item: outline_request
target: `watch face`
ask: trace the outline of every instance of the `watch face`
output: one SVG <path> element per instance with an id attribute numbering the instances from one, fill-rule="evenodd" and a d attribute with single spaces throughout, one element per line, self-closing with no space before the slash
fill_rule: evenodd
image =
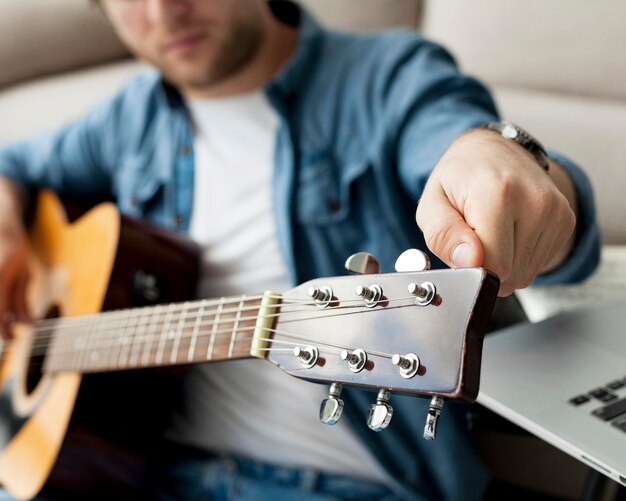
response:
<path id="1" fill-rule="evenodd" d="M 503 128 L 502 129 L 501 133 L 503 136 L 513 140 L 515 140 L 519 134 L 519 131 L 513 126 L 509 124 L 505 124 Z"/>

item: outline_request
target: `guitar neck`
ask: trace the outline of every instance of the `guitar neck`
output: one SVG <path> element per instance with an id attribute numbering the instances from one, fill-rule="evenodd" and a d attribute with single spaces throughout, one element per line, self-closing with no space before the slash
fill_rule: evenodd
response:
<path id="1" fill-rule="evenodd" d="M 203 362 L 250 358 L 254 342 L 264 341 L 264 333 L 259 334 L 258 325 L 277 315 L 277 305 L 266 305 L 278 296 L 267 293 L 263 296 L 241 296 L 116 311 L 90 316 L 46 320 L 35 325 L 33 355 L 45 351 L 44 372 L 70 371 L 83 373 L 116 371 L 137 368 L 179 365 Z M 260 314 L 262 304 L 266 304 L 263 315 Z"/>

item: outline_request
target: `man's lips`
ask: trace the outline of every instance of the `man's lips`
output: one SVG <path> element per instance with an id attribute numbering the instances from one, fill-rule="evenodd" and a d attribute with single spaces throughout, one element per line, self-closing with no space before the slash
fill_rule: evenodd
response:
<path id="1" fill-rule="evenodd" d="M 168 54 L 179 56 L 183 56 L 191 52 L 206 38 L 206 34 L 202 32 L 198 32 L 176 37 L 164 46 L 164 51 Z"/>

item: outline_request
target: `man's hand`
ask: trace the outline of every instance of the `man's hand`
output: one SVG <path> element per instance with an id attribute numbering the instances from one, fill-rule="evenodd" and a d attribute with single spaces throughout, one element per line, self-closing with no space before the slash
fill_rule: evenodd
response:
<path id="1" fill-rule="evenodd" d="M 29 278 L 27 237 L 22 221 L 22 211 L 19 190 L 14 183 L 0 177 L 0 336 L 7 339 L 11 337 L 10 327 L 12 322 L 16 320 L 27 322 L 30 318 L 26 304 L 26 286 Z"/>
<path id="2" fill-rule="evenodd" d="M 473 130 L 459 137 L 442 157 L 429 178 L 418 206 L 416 220 L 431 251 L 451 267 L 465 267 L 482 266 L 497 274 L 501 281 L 499 296 L 509 296 L 515 289 L 528 287 L 537 274 L 556 268 L 567 256 L 573 245 L 577 206 L 576 192 L 571 180 L 562 167 L 551 161 L 549 173 L 541 168 L 531 154 L 519 145 L 488 130 Z"/>

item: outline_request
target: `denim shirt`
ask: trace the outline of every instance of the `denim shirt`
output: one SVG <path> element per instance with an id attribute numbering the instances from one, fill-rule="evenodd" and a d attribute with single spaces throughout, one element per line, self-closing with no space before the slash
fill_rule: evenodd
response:
<path id="1" fill-rule="evenodd" d="M 273 208 L 281 251 L 294 284 L 316 277 L 344 274 L 343 262 L 353 252 L 366 251 L 376 255 L 384 272 L 392 271 L 396 257 L 410 246 L 427 250 L 414 218 L 416 205 L 430 172 L 451 142 L 464 131 L 499 118 L 489 92 L 475 79 L 460 74 L 451 56 L 444 49 L 405 29 L 376 35 L 355 35 L 324 30 L 304 11 L 291 4 L 282 4 L 279 14 L 299 26 L 299 39 L 292 59 L 265 88 L 266 96 L 281 118 L 275 147 L 275 169 L 272 182 Z M 114 198 L 123 214 L 145 217 L 169 229 L 184 232 L 188 227 L 192 210 L 194 162 L 192 125 L 183 98 L 154 71 L 148 71 L 131 80 L 118 94 L 62 129 L 0 149 L 0 172 L 28 188 L 49 187 L 61 194 Z M 397 482 L 397 489 L 405 499 L 479 499 L 488 478 L 468 439 L 462 416 L 463 405 L 449 404 L 443 415 L 437 442 L 425 442 L 421 436 L 428 403 L 418 398 L 393 397 L 394 419 L 388 431 L 377 434 L 367 429 L 365 420 L 372 393 L 345 390 L 346 418 Z M 567 262 L 535 282 L 545 284 L 577 282 L 590 274 L 598 262 L 599 238 L 590 183 L 579 168 L 562 156 L 549 152 L 571 175 L 578 193 L 580 212 L 576 245 Z M 442 263 L 431 256 L 436 267 Z"/>

